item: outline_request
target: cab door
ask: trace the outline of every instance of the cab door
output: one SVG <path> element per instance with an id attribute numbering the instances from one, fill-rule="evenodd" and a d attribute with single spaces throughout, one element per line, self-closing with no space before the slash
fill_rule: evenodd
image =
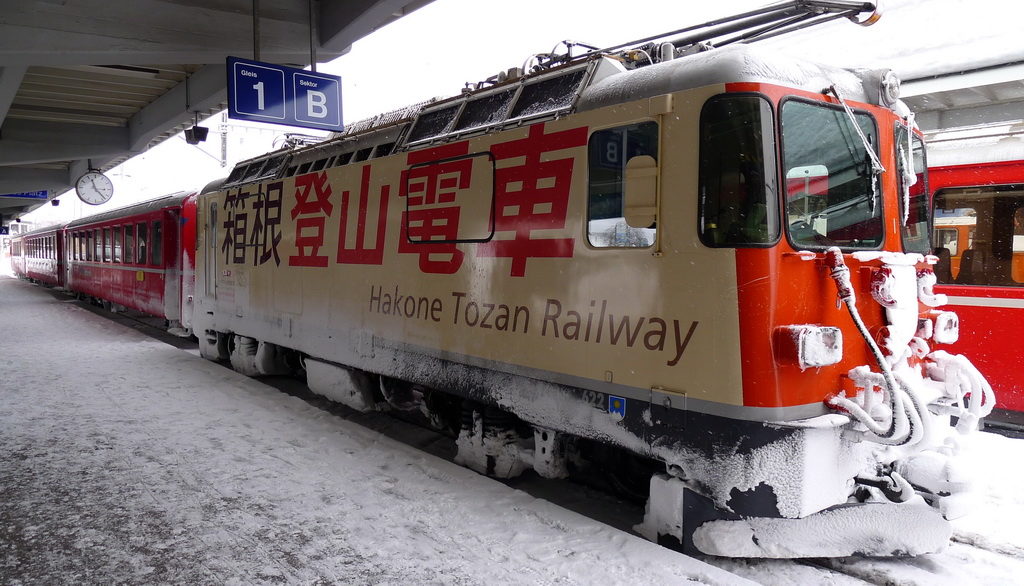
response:
<path id="1" fill-rule="evenodd" d="M 202 272 L 204 283 L 204 294 L 207 299 L 216 300 L 217 296 L 217 277 L 218 273 L 217 260 L 217 251 L 218 233 L 217 229 L 218 205 L 216 201 L 209 201 L 203 210 L 205 216 L 202 231 L 203 237 L 200 243 L 202 250 L 201 256 L 204 267 Z"/>

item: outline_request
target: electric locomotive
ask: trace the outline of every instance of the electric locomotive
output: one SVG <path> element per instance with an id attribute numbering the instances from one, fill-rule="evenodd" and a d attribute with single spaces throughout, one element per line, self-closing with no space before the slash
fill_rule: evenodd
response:
<path id="1" fill-rule="evenodd" d="M 746 42 L 837 16 L 873 21 L 870 3 L 798 1 L 671 33 L 676 39 L 538 56 L 460 93 L 366 120 L 319 144 L 275 151 L 242 163 L 195 199 L 194 289 L 187 296 L 202 355 L 252 375 L 302 370 L 313 390 L 360 410 L 384 408 L 418 416 L 457 435 L 458 461 L 483 473 L 508 478 L 529 469 L 556 478 L 608 451 L 630 456 L 604 461 L 606 473 L 653 461 L 643 534 L 711 555 L 776 557 L 917 554 L 944 548 L 967 487 L 954 458 L 957 432 L 967 432 L 992 408 L 992 389 L 967 359 L 941 349 L 958 338 L 958 320 L 934 291 L 923 145 L 897 95 L 898 81 L 885 71 L 854 72 L 786 58 Z"/>

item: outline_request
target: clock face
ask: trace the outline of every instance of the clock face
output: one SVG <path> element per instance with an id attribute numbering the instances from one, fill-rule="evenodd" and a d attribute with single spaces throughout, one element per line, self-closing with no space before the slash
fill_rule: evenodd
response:
<path id="1" fill-rule="evenodd" d="M 113 193 L 113 186 L 111 180 L 105 175 L 96 171 L 91 171 L 82 175 L 76 182 L 76 191 L 79 198 L 84 202 L 91 205 L 98 205 L 109 201 Z"/>

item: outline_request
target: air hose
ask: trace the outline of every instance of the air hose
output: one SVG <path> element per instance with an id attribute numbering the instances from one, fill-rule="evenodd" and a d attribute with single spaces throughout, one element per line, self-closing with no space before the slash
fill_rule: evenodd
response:
<path id="1" fill-rule="evenodd" d="M 825 262 L 830 271 L 830 275 L 837 288 L 839 299 L 845 304 L 854 323 L 878 364 L 887 391 L 890 413 L 888 424 L 878 422 L 857 403 L 849 399 L 837 395 L 826 400 L 829 406 L 847 412 L 866 427 L 865 439 L 888 445 L 904 445 L 918 440 L 922 430 L 923 423 L 917 402 L 906 395 L 910 395 L 897 380 L 890 366 L 865 325 L 856 306 L 856 298 L 850 277 L 850 271 L 844 261 L 842 251 L 837 247 L 830 247 L 825 254 Z M 910 399 L 911 405 L 907 405 L 906 400 Z"/>

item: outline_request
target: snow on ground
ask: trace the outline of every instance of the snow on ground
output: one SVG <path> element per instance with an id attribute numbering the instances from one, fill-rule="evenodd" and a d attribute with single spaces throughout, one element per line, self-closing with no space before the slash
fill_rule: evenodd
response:
<path id="1" fill-rule="evenodd" d="M 743 584 L 748 579 L 761 584 L 1010 584 L 1024 574 L 1024 441 L 980 433 L 971 445 L 981 497 L 978 513 L 955 522 L 954 542 L 947 551 L 910 560 L 821 559 L 811 563 L 783 560 L 695 560 L 518 491 L 314 407 L 298 399 L 100 317 L 42 288 L 0 275 L 0 584 L 102 583 L 317 584 L 671 584 L 684 583 Z"/>
<path id="2" fill-rule="evenodd" d="M 0 584 L 110 583 L 493 584 L 734 584 L 740 577 L 586 518 L 389 439 L 224 368 L 105 320 L 36 286 L 0 276 L 0 370 Z"/>

